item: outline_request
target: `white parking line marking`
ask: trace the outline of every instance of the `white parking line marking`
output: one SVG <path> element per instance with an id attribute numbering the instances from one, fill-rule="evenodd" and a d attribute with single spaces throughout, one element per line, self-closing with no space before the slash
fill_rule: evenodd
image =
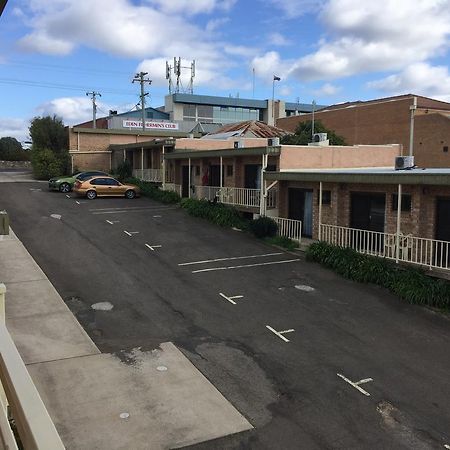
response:
<path id="1" fill-rule="evenodd" d="M 283 336 L 283 334 L 288 333 L 295 331 L 294 329 L 290 329 L 282 331 L 276 331 L 275 329 L 268 325 L 266 325 L 267 330 L 268 329 L 284 341 L 287 342 L 291 342 L 287 338 Z"/>
<path id="2" fill-rule="evenodd" d="M 82 204 L 78 201 L 75 202 L 79 205 Z"/>
<path id="3" fill-rule="evenodd" d="M 226 294 L 220 293 L 219 294 L 220 296 L 224 298 L 228 301 L 234 305 L 236 305 L 236 301 L 235 303 L 234 299 L 240 299 L 244 297 L 243 295 L 229 296 L 224 295 Z"/>
<path id="4" fill-rule="evenodd" d="M 160 218 L 163 216 L 159 215 L 154 215 L 153 218 Z"/>
<path id="5" fill-rule="evenodd" d="M 145 212 L 149 210 L 154 210 L 152 211 L 163 209 L 161 210 L 165 210 L 168 208 L 159 208 L 161 209 L 155 208 L 147 208 L 145 209 L 130 209 L 132 210 L 125 209 L 121 209 L 109 211 L 106 211 L 92 212 L 93 215 L 110 214 L 119 214 L 128 213 Z M 172 208 L 170 209 L 174 209 L 176 208 Z"/>
<path id="6" fill-rule="evenodd" d="M 216 262 L 230 260 L 237 260 L 242 259 L 263 257 L 272 256 L 282 255 L 284 253 L 280 252 L 276 252 L 278 253 L 273 253 L 257 255 L 243 256 L 233 257 L 221 258 L 206 260 L 190 262 L 182 263 L 178 264 L 178 266 L 182 266 L 199 264 L 203 264 L 212 262 Z"/>
<path id="7" fill-rule="evenodd" d="M 197 270 L 190 272 L 193 273 L 197 273 L 213 271 L 226 270 L 245 268 L 251 267 L 262 266 L 280 264 L 291 263 L 296 262 L 301 260 L 299 259 L 294 259 L 290 260 L 277 261 L 261 263 L 235 266 L 221 267 L 210 268 Z"/>
<path id="8" fill-rule="evenodd" d="M 71 196 L 67 194 L 66 195 L 67 198 L 71 198 Z"/>
<path id="9" fill-rule="evenodd" d="M 154 251 L 155 248 L 162 248 L 162 245 L 150 245 L 146 243 L 145 246 L 149 248 L 150 250 Z"/>
<path id="10" fill-rule="evenodd" d="M 444 448 L 449 449 L 450 449 L 450 445 L 446 444 L 444 444 Z"/>
<path id="11" fill-rule="evenodd" d="M 129 232 L 125 230 L 124 229 L 124 234 L 125 232 L 128 236 L 132 237 L 131 236 L 135 234 L 139 234 L 139 231 L 135 231 Z"/>
<path id="12" fill-rule="evenodd" d="M 42 189 L 40 188 L 30 188 L 30 191 L 39 192 L 37 191 L 42 191 Z"/>
<path id="13" fill-rule="evenodd" d="M 121 223 L 118 221 L 114 221 L 106 220 L 106 222 L 112 225 L 114 225 L 116 223 Z"/>
<path id="14" fill-rule="evenodd" d="M 360 384 L 364 384 L 373 381 L 373 380 L 374 379 L 370 378 L 363 379 L 357 382 L 353 382 L 347 378 L 343 375 L 339 373 L 337 373 L 337 377 L 338 376 L 348 383 L 363 394 L 367 396 L 370 396 L 370 394 L 359 386 Z"/>
<path id="15" fill-rule="evenodd" d="M 176 209 L 172 206 L 138 206 L 134 207 L 126 207 L 106 208 L 93 208 L 88 210 L 92 212 L 95 211 L 103 211 L 124 210 L 150 210 L 171 209 Z"/>

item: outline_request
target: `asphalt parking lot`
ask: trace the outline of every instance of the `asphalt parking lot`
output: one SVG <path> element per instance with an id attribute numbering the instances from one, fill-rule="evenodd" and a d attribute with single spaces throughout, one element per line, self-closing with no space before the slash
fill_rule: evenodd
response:
<path id="1" fill-rule="evenodd" d="M 8 209 L 13 229 L 39 264 L 85 329 L 102 351 L 120 354 L 134 348 L 152 349 L 167 341 L 173 341 L 223 394 L 254 426 L 254 430 L 191 447 L 199 449 L 247 448 L 258 449 L 400 449 L 445 448 L 450 442 L 450 321 L 442 315 L 403 303 L 385 290 L 344 280 L 317 265 L 306 262 L 301 253 L 288 253 L 266 245 L 239 231 L 218 228 L 188 215 L 177 207 L 164 205 L 147 199 L 98 199 L 91 201 L 47 190 L 44 183 L 1 183 L 0 188 L 0 209 Z M 107 301 L 114 307 L 109 310 L 94 310 L 90 305 Z"/>

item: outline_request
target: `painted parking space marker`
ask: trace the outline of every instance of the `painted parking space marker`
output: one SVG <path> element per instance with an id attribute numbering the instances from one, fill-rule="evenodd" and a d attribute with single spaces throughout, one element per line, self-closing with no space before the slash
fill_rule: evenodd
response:
<path id="1" fill-rule="evenodd" d="M 212 262 L 216 262 L 230 260 L 249 259 L 253 258 L 264 257 L 281 255 L 284 253 L 280 252 L 276 252 L 278 253 L 272 253 L 256 255 L 242 256 L 233 257 L 219 258 L 206 260 L 189 262 L 181 263 L 177 265 L 179 266 L 183 266 L 199 264 L 204 264 Z"/>
<path id="2" fill-rule="evenodd" d="M 81 203 L 82 202 L 76 201 L 76 204 L 80 205 Z"/>
<path id="3" fill-rule="evenodd" d="M 192 271 L 191 273 L 198 273 L 214 271 L 225 270 L 229 270 L 245 268 L 261 266 L 264 266 L 280 264 L 292 263 L 295 262 L 300 261 L 300 259 L 293 259 L 291 260 L 275 261 L 269 262 L 252 264 L 235 266 L 219 267 L 209 268 Z"/>
<path id="4" fill-rule="evenodd" d="M 444 448 L 449 449 L 450 449 L 450 445 L 446 444 L 444 444 Z"/>
<path id="5" fill-rule="evenodd" d="M 97 211 L 102 211 L 121 210 L 141 210 L 146 209 L 144 210 L 152 209 L 150 210 L 171 209 L 175 209 L 174 207 L 170 206 L 138 206 L 134 207 L 123 207 L 97 208 L 93 208 L 88 210 L 92 212 Z"/>
<path id="6" fill-rule="evenodd" d="M 111 225 L 114 225 L 116 223 L 121 223 L 118 221 L 113 221 L 107 220 L 105 221 Z"/>
<path id="7" fill-rule="evenodd" d="M 162 248 L 162 245 L 150 245 L 146 243 L 145 246 L 149 248 L 150 250 L 154 251 L 156 247 L 157 248 Z"/>
<path id="8" fill-rule="evenodd" d="M 140 234 L 138 233 L 140 232 L 136 231 L 131 232 L 124 230 L 124 233 L 131 237 L 131 236 L 135 234 Z"/>
<path id="9" fill-rule="evenodd" d="M 58 214 L 51 214 L 51 216 L 49 217 L 60 220 L 62 216 Z"/>
<path id="10" fill-rule="evenodd" d="M 296 330 L 294 329 L 290 329 L 282 331 L 276 331 L 275 329 L 268 325 L 266 325 L 267 330 L 268 329 L 276 335 L 281 339 L 286 342 L 291 342 L 282 334 L 290 333 Z"/>
<path id="11" fill-rule="evenodd" d="M 153 218 L 160 218 L 163 216 L 159 215 L 154 215 Z"/>
<path id="12" fill-rule="evenodd" d="M 219 295 L 234 305 L 236 305 L 235 299 L 240 299 L 244 297 L 243 295 L 227 296 L 224 294 L 220 292 Z"/>
<path id="13" fill-rule="evenodd" d="M 66 198 L 71 198 L 71 196 L 67 194 L 66 193 Z"/>
<path id="14" fill-rule="evenodd" d="M 30 191 L 35 192 L 39 192 L 43 190 L 40 188 L 30 188 Z"/>
<path id="15" fill-rule="evenodd" d="M 341 378 L 352 386 L 363 394 L 370 397 L 370 393 L 369 393 L 360 387 L 361 384 L 365 384 L 374 380 L 372 378 L 368 378 L 360 380 L 356 382 L 353 382 L 340 373 L 337 373 L 337 376 Z"/>

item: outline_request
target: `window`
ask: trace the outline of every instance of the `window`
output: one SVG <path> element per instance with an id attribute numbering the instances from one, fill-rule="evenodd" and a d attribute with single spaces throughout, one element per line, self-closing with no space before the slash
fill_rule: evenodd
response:
<path id="1" fill-rule="evenodd" d="M 401 211 L 406 212 L 410 212 L 411 210 L 411 205 L 412 201 L 411 196 L 410 194 L 402 194 L 402 200 Z M 392 197 L 392 211 L 397 211 L 398 199 L 398 194 L 393 194 Z"/>
<path id="2" fill-rule="evenodd" d="M 323 190 L 322 193 L 322 205 L 331 205 L 331 191 L 329 190 Z M 318 194 L 318 204 L 319 202 L 320 194 L 319 196 Z"/>
<path id="3" fill-rule="evenodd" d="M 106 179 L 104 178 L 95 178 L 90 181 L 91 186 L 92 185 L 106 185 Z"/>
<path id="4" fill-rule="evenodd" d="M 233 175 L 233 165 L 227 165 L 226 168 L 226 176 L 228 177 L 232 177 Z"/>
<path id="5" fill-rule="evenodd" d="M 443 152 L 447 153 L 448 151 L 448 146 L 443 146 Z"/>
<path id="6" fill-rule="evenodd" d="M 271 172 L 276 171 L 276 164 L 268 164 L 266 168 L 266 171 L 269 172 L 269 171 Z"/>
<path id="7" fill-rule="evenodd" d="M 113 179 L 104 179 L 106 185 L 111 186 L 119 186 L 120 184 L 117 180 Z"/>

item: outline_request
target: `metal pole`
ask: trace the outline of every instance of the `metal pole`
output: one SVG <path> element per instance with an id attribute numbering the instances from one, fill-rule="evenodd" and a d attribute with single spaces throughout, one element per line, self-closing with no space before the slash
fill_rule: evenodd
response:
<path id="1" fill-rule="evenodd" d="M 318 236 L 319 242 L 321 239 L 321 233 L 322 215 L 322 190 L 323 186 L 321 181 L 319 184 L 319 222 L 318 227 L 319 225 L 318 232 Z"/>
<path id="2" fill-rule="evenodd" d="M 223 200 L 223 158 L 221 155 L 220 160 L 220 182 L 219 199 L 222 204 Z"/>
<path id="3" fill-rule="evenodd" d="M 273 82 L 272 97 L 272 107 L 271 105 L 272 111 L 272 120 L 274 117 L 274 92 L 275 78 L 273 78 Z M 274 123 L 274 120 L 273 121 Z"/>
<path id="4" fill-rule="evenodd" d="M 414 138 L 414 120 L 415 112 L 417 108 L 417 97 L 413 97 L 413 105 L 410 106 L 411 115 L 410 122 L 410 133 L 409 152 L 409 156 L 413 156 Z"/>
<path id="5" fill-rule="evenodd" d="M 144 179 L 144 150 L 142 146 L 141 149 L 141 178 Z"/>
<path id="6" fill-rule="evenodd" d="M 188 197 L 191 198 L 191 158 L 188 158 Z"/>
<path id="7" fill-rule="evenodd" d="M 267 166 L 267 161 L 268 155 L 267 155 L 262 154 L 262 163 L 260 179 L 260 216 L 264 216 L 266 212 L 265 203 L 266 200 L 265 195 L 264 183 L 265 183 L 264 177 L 264 173 Z"/>
<path id="8" fill-rule="evenodd" d="M 162 189 L 165 190 L 166 178 L 166 173 L 165 166 L 166 168 L 165 153 L 165 146 L 163 146 L 162 149 Z"/>
<path id="9" fill-rule="evenodd" d="M 314 99 L 312 102 L 312 134 L 311 138 L 313 138 L 315 125 L 315 107 L 316 103 Z"/>
<path id="10" fill-rule="evenodd" d="M 398 186 L 398 190 L 397 211 L 397 220 L 396 241 L 396 263 L 400 262 L 399 261 L 400 243 L 401 221 L 401 215 L 402 193 L 402 186 L 400 183 Z"/>

